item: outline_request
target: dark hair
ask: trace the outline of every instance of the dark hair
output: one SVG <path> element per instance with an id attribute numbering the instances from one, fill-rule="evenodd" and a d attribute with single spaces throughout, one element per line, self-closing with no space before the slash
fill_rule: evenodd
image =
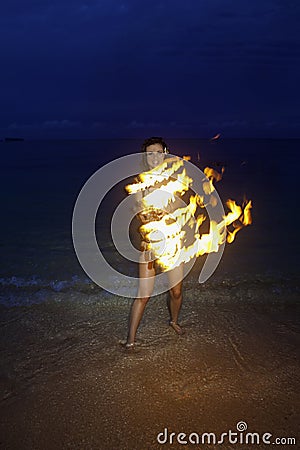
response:
<path id="1" fill-rule="evenodd" d="M 143 142 L 141 149 L 142 152 L 146 151 L 146 148 L 151 145 L 155 144 L 159 144 L 162 146 L 163 150 L 167 149 L 167 145 L 161 137 L 151 137 L 147 139 Z"/>
<path id="2" fill-rule="evenodd" d="M 168 153 L 168 149 L 167 145 L 163 139 L 164 138 L 158 137 L 149 137 L 151 138 L 147 138 L 143 143 L 141 147 L 141 152 L 146 152 L 147 147 L 154 144 L 160 144 L 162 147 L 164 153 Z M 143 155 L 143 162 L 144 170 L 149 170 L 149 166 L 147 160 L 147 154 Z"/>

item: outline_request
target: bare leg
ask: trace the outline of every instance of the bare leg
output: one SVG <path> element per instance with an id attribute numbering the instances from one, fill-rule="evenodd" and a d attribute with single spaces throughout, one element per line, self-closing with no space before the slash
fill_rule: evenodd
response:
<path id="1" fill-rule="evenodd" d="M 139 274 L 140 280 L 138 294 L 137 298 L 133 302 L 131 309 L 129 325 L 129 330 L 127 340 L 127 346 L 133 345 L 135 340 L 135 336 L 139 325 L 143 315 L 145 307 L 152 293 L 154 285 L 155 270 L 153 266 L 150 269 L 148 266 L 148 262 L 145 261 L 145 251 L 141 257 L 139 267 Z"/>
<path id="2" fill-rule="evenodd" d="M 170 316 L 170 324 L 174 330 L 178 334 L 183 334 L 184 331 L 182 329 L 178 324 L 178 319 L 182 303 L 182 283 L 183 269 L 182 265 L 172 270 L 169 274 L 169 281 L 172 286 L 176 282 L 177 282 L 169 291 L 170 295 L 168 301 L 168 305 Z"/>

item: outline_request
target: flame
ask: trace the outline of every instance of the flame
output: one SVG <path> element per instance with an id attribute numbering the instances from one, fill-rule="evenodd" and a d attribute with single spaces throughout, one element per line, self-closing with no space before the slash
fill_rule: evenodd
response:
<path id="1" fill-rule="evenodd" d="M 219 173 L 215 170 L 211 168 L 207 167 L 204 169 L 204 173 L 208 179 L 212 179 L 216 181 L 220 181 L 222 179 L 222 175 L 224 172 L 225 168 L 223 167 L 221 168 L 222 172 L 221 174 Z"/>
<path id="2" fill-rule="evenodd" d="M 213 184 L 215 180 L 217 182 L 221 180 L 225 169 L 222 166 L 221 173 L 222 174 L 219 173 L 215 170 L 209 167 L 204 168 L 204 173 L 209 181 L 204 181 L 203 184 L 203 189 L 206 194 L 210 195 L 215 189 Z"/>
<path id="3" fill-rule="evenodd" d="M 160 183 L 170 178 L 179 168 L 183 166 L 184 162 L 182 159 L 176 158 L 169 158 L 158 166 L 151 170 L 147 172 L 141 173 L 138 177 L 140 181 L 136 183 L 129 185 L 128 184 L 125 188 L 129 194 L 136 193 L 139 191 L 143 191 Z M 169 162 L 174 162 L 170 168 L 167 167 Z"/>
<path id="4" fill-rule="evenodd" d="M 246 226 L 251 224 L 252 222 L 252 218 L 250 210 L 252 207 L 252 201 L 250 200 L 246 205 L 244 209 L 242 224 Z"/>
<path id="5" fill-rule="evenodd" d="M 247 201 L 243 211 L 241 207 L 240 207 L 236 205 L 234 201 L 230 200 L 227 201 L 227 206 L 232 209 L 231 216 L 231 218 L 238 215 L 239 213 L 238 221 L 235 217 L 228 225 L 233 224 L 234 230 L 232 231 L 231 232 L 228 228 L 227 231 L 228 232 L 227 241 L 228 243 L 232 243 L 234 241 L 236 233 L 245 226 L 249 225 L 252 223 L 252 219 L 250 209 L 252 208 L 252 204 L 251 199 L 248 203 Z"/>
<path id="6" fill-rule="evenodd" d="M 201 224 L 207 219 L 203 213 L 195 217 L 198 206 L 204 209 L 204 198 L 198 194 L 190 195 L 188 203 L 185 207 L 177 208 L 172 212 L 172 205 L 175 201 L 178 194 L 182 195 L 189 190 L 193 181 L 186 173 L 184 166 L 184 160 L 178 157 L 167 158 L 162 164 L 149 171 L 139 174 L 135 183 L 126 186 L 126 191 L 130 194 L 146 191 L 141 201 L 141 209 L 147 216 L 149 220 L 141 225 L 139 229 L 147 249 L 152 251 L 157 263 L 164 272 L 187 262 L 191 259 L 205 254 L 218 251 L 220 245 L 226 241 L 230 243 L 234 241 L 237 232 L 242 228 L 252 223 L 251 213 L 252 201 L 245 202 L 243 206 L 237 205 L 235 201 L 230 199 L 226 202 L 229 211 L 220 222 L 210 221 L 209 226 L 209 233 L 200 233 Z M 202 184 L 204 192 L 209 195 L 215 190 L 213 183 L 222 179 L 224 166 L 220 173 L 211 168 L 207 167 L 203 170 L 206 176 Z M 217 198 L 211 194 L 209 204 L 214 207 L 217 203 Z M 188 232 L 191 243 L 188 245 L 185 240 Z M 229 226 L 233 226 L 233 230 L 229 230 Z M 177 173 L 180 168 L 181 172 Z"/>
<path id="7" fill-rule="evenodd" d="M 212 141 L 219 139 L 221 135 L 219 132 L 218 134 L 217 134 L 213 137 L 209 140 Z"/>

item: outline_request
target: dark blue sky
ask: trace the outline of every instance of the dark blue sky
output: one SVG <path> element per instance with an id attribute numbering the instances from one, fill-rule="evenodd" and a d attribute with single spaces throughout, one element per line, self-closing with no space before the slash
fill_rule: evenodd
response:
<path id="1" fill-rule="evenodd" d="M 220 132 L 225 137 L 300 137 L 299 87 L 300 71 L 300 2 L 296 0 L 135 0 L 129 1 L 107 0 L 11 0 L 1 5 L 0 23 L 1 91 L 0 138 L 20 135 L 29 138 L 75 138 L 142 137 L 155 134 L 171 137 L 208 137 Z"/>

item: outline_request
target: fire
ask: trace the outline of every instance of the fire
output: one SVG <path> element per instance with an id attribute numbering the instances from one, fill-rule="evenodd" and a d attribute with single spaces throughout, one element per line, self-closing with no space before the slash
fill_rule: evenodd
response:
<path id="1" fill-rule="evenodd" d="M 219 132 L 218 134 L 217 134 L 213 137 L 209 140 L 212 141 L 219 139 L 221 135 Z"/>
<path id="2" fill-rule="evenodd" d="M 220 181 L 224 172 L 224 167 L 222 167 L 221 174 L 219 173 L 215 170 L 211 168 L 207 167 L 204 170 L 204 174 L 205 174 L 209 181 L 204 181 L 203 184 L 203 189 L 206 195 L 207 194 L 208 195 L 212 193 L 215 189 L 213 183 L 215 181 Z"/>
<path id="3" fill-rule="evenodd" d="M 251 215 L 252 201 L 245 201 L 241 207 L 233 200 L 228 200 L 226 204 L 229 210 L 220 222 L 210 221 L 208 233 L 200 233 L 201 224 L 206 220 L 206 215 L 200 214 L 196 217 L 197 207 L 204 208 L 204 198 L 198 194 L 190 195 L 187 206 L 174 208 L 176 197 L 181 196 L 189 190 L 193 181 L 186 173 L 184 166 L 184 160 L 178 157 L 173 157 L 165 160 L 162 164 L 147 172 L 139 174 L 136 182 L 125 187 L 129 194 L 138 193 L 141 197 L 141 206 L 142 214 L 146 214 L 148 220 L 140 226 L 140 232 L 148 250 L 152 252 L 157 263 L 164 272 L 187 262 L 191 259 L 212 252 L 218 252 L 219 246 L 226 241 L 232 243 L 238 231 L 252 222 Z M 220 173 L 211 168 L 207 167 L 203 170 L 206 177 L 202 182 L 204 194 L 210 195 L 209 203 L 213 208 L 217 203 L 217 198 L 211 194 L 215 191 L 213 183 L 221 180 L 224 170 L 224 166 Z M 233 226 L 233 230 L 229 230 L 229 226 Z M 188 156 L 183 159 L 189 160 Z"/>

